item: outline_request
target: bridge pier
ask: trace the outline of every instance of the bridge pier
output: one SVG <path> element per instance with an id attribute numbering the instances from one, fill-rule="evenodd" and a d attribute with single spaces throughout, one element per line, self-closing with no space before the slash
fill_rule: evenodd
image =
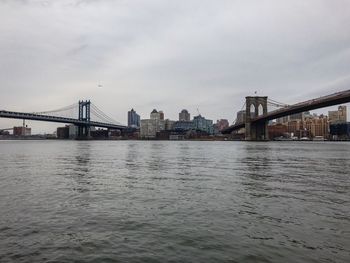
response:
<path id="1" fill-rule="evenodd" d="M 268 133 L 268 124 L 267 122 L 263 122 L 255 123 L 249 122 L 251 123 L 246 123 L 245 130 L 245 140 L 250 141 L 264 141 L 269 140 Z"/>
<path id="2" fill-rule="evenodd" d="M 249 95 L 246 99 L 246 106 L 245 129 L 245 140 L 250 141 L 261 141 L 268 140 L 268 122 L 265 121 L 255 122 L 251 120 L 263 114 L 267 114 L 267 96 L 255 96 L 253 97 Z"/>
<path id="3" fill-rule="evenodd" d="M 86 140 L 90 138 L 90 127 L 88 126 L 78 126 L 78 133 L 76 139 L 82 140 Z"/>

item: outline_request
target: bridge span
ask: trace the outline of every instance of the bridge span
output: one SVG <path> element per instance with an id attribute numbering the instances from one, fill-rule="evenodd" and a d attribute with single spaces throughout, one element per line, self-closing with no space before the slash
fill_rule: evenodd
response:
<path id="1" fill-rule="evenodd" d="M 104 128 L 113 129 L 122 129 L 126 128 L 126 126 L 101 122 L 93 121 L 80 120 L 78 119 L 61 117 L 42 115 L 37 114 L 20 112 L 6 111 L 2 110 L 1 112 L 0 110 L 0 117 L 2 118 L 21 119 L 39 121 L 52 122 L 69 124 L 73 124 L 77 126 L 88 126 Z"/>
<path id="2" fill-rule="evenodd" d="M 0 110 L 0 118 L 6 118 L 28 120 L 51 122 L 70 124 L 75 124 L 78 128 L 78 137 L 84 137 L 89 136 L 90 127 L 97 127 L 111 129 L 117 129 L 121 130 L 126 128 L 126 126 L 121 124 L 109 117 L 100 110 L 89 101 L 79 101 L 79 103 L 75 104 L 56 110 L 39 113 L 35 113 L 17 112 L 12 111 Z M 59 115 L 60 113 L 70 111 L 78 112 L 78 118 L 63 116 L 57 116 L 51 114 Z M 92 116 L 96 120 L 91 119 Z"/>
<path id="3" fill-rule="evenodd" d="M 234 124 L 222 131 L 223 134 L 229 134 L 233 132 L 242 128 L 246 128 L 246 140 L 264 140 L 268 139 L 267 126 L 268 121 L 273 120 L 278 118 L 303 112 L 317 109 L 340 104 L 350 102 L 350 90 L 346 90 L 317 98 L 298 103 L 291 105 L 287 105 L 280 109 L 269 112 L 267 112 L 267 97 L 246 97 L 246 118 L 244 122 Z M 261 104 L 264 109 L 264 114 L 258 115 L 257 109 Z M 252 116 L 249 114 L 251 105 L 255 106 L 256 111 Z"/>

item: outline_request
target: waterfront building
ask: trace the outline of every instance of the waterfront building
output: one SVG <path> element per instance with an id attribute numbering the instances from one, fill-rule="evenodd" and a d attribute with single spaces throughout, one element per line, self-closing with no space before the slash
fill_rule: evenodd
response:
<path id="1" fill-rule="evenodd" d="M 165 122 L 164 120 L 156 119 L 142 119 L 141 122 L 140 134 L 141 138 L 150 139 L 156 138 L 156 136 L 157 132 L 158 132 L 165 129 Z"/>
<path id="2" fill-rule="evenodd" d="M 175 122 L 175 121 L 168 119 L 166 119 L 165 122 L 165 130 L 172 130 L 174 126 Z"/>
<path id="3" fill-rule="evenodd" d="M 328 111 L 329 121 L 331 124 L 336 123 L 343 123 L 347 122 L 347 107 L 345 106 L 339 106 L 337 111 Z"/>
<path id="4" fill-rule="evenodd" d="M 69 126 L 67 125 L 64 127 L 58 127 L 56 133 L 57 138 L 60 139 L 68 139 L 69 137 Z"/>
<path id="5" fill-rule="evenodd" d="M 286 137 L 287 132 L 288 134 L 288 129 L 287 125 L 279 123 L 275 124 L 270 126 L 268 126 L 268 130 L 269 138 L 272 139 L 283 136 L 284 137 Z"/>
<path id="6" fill-rule="evenodd" d="M 318 116 L 320 117 L 308 118 L 303 122 L 304 131 L 305 130 L 309 131 L 311 137 L 314 137 L 319 136 L 324 138 L 328 138 L 329 136 L 329 124 L 328 117 L 323 115 Z"/>
<path id="7" fill-rule="evenodd" d="M 300 134 L 303 127 L 302 122 L 299 120 L 295 120 L 287 122 L 287 129 L 288 133 L 289 133 L 293 136 L 299 136 L 300 138 Z"/>
<path id="8" fill-rule="evenodd" d="M 30 136 L 31 134 L 31 128 L 29 128 L 26 126 L 17 126 L 19 127 L 14 127 L 13 130 L 13 135 L 16 136 Z"/>
<path id="9" fill-rule="evenodd" d="M 158 132 L 162 130 L 165 130 L 165 126 L 166 122 L 164 119 L 164 113 L 162 112 L 158 112 L 155 108 L 150 114 L 150 119 L 145 119 L 141 120 L 140 134 L 141 138 L 149 139 L 153 139 L 156 138 L 157 131 Z"/>
<path id="10" fill-rule="evenodd" d="M 190 113 L 185 109 L 183 109 L 179 114 L 179 121 L 188 121 L 186 122 L 190 121 Z"/>
<path id="11" fill-rule="evenodd" d="M 132 110 L 128 111 L 128 127 L 139 128 L 140 126 L 140 115 L 138 115 L 134 109 L 130 109 Z"/>
<path id="12" fill-rule="evenodd" d="M 72 139 L 76 139 L 74 138 L 78 137 L 78 126 L 76 126 L 72 124 L 73 125 L 69 125 L 69 138 Z"/>
<path id="13" fill-rule="evenodd" d="M 192 121 L 176 121 L 174 124 L 173 129 L 175 130 L 182 131 L 186 131 L 194 129 L 194 126 Z"/>
<path id="14" fill-rule="evenodd" d="M 299 119 L 293 120 L 291 120 L 286 123 L 287 127 L 287 131 L 293 136 L 302 137 L 310 137 L 312 138 L 317 136 L 320 137 L 328 138 L 329 136 L 329 121 L 327 116 L 321 115 L 320 116 L 314 115 L 309 115 L 303 120 Z"/>
<path id="15" fill-rule="evenodd" d="M 331 139 L 338 140 L 349 140 L 350 138 L 350 122 L 344 122 L 342 123 L 338 123 L 330 124 L 330 131 Z"/>
<path id="16" fill-rule="evenodd" d="M 193 120 L 194 129 L 205 132 L 208 134 L 213 134 L 213 121 L 211 120 L 206 119 L 200 115 L 196 116 L 195 116 Z"/>
<path id="17" fill-rule="evenodd" d="M 216 126 L 219 132 L 220 131 L 221 131 L 229 127 L 229 123 L 227 119 L 219 119 L 221 120 L 217 120 L 216 125 Z"/>

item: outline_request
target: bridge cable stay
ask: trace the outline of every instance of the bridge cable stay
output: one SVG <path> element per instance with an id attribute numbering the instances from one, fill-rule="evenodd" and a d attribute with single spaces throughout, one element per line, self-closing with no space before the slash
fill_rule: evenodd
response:
<path id="1" fill-rule="evenodd" d="M 113 123 L 117 122 L 115 121 L 102 112 L 103 111 L 98 110 L 98 108 L 94 106 L 91 106 L 90 110 L 92 111 L 90 112 L 91 116 L 96 117 L 99 122 Z M 94 119 L 95 121 L 95 118 L 91 118 Z"/>
<path id="2" fill-rule="evenodd" d="M 33 112 L 33 114 L 40 115 L 54 116 L 59 117 L 72 118 L 76 118 L 78 110 L 78 104 L 74 103 L 76 104 L 74 104 L 60 108 L 53 110 L 38 112 Z"/>
<path id="3" fill-rule="evenodd" d="M 93 116 L 96 116 L 100 121 L 112 124 L 121 125 L 123 125 L 122 124 L 110 117 L 101 110 L 95 105 L 92 102 L 90 107 L 91 113 L 89 113 Z"/>
<path id="4" fill-rule="evenodd" d="M 112 123 L 116 123 L 118 121 L 116 121 L 107 115 L 101 110 L 98 107 L 93 104 L 91 104 L 91 108 L 92 112 L 100 118 L 104 120 Z"/>
<path id="5" fill-rule="evenodd" d="M 280 108 L 286 107 L 290 106 L 288 104 L 277 101 L 269 98 L 267 101 L 269 105 Z"/>
<path id="6" fill-rule="evenodd" d="M 111 120 L 107 119 L 99 113 L 97 112 L 93 109 L 90 110 L 91 121 L 99 122 L 104 123 L 111 123 L 109 124 L 114 123 Z"/>

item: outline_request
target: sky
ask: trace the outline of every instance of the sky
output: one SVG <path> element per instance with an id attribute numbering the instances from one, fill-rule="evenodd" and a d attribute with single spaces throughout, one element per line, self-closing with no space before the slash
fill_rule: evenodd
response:
<path id="1" fill-rule="evenodd" d="M 286 103 L 291 104 L 350 88 L 350 1 L 346 0 L 214 0 L 56 0 L 0 0 L 0 109 L 16 111 L 35 112 L 60 108 L 88 98 L 108 115 L 122 123 L 127 123 L 127 111 L 133 108 L 145 119 L 154 108 L 164 111 L 165 117 L 176 120 L 180 111 L 187 108 L 193 117 L 198 111 L 207 118 L 215 120 L 225 118 L 232 122 L 244 103 L 245 97 L 256 93 Z M 58 124 L 28 121 L 34 132 L 53 132 Z M 0 119 L 0 129 L 22 124 L 20 120 Z M 337 106 L 317 111 L 326 113 Z"/>

